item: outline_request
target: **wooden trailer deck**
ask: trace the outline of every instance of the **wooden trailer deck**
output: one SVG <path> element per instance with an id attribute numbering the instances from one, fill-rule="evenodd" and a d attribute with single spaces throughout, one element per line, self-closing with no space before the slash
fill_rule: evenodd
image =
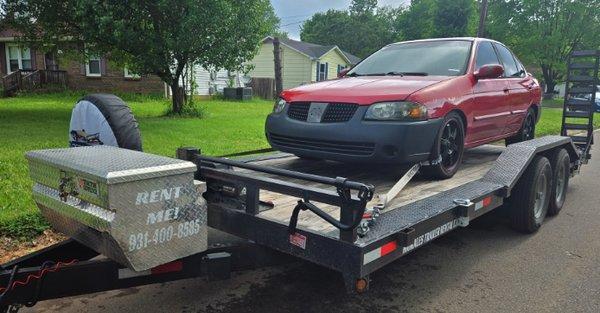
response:
<path id="1" fill-rule="evenodd" d="M 377 194 L 385 194 L 403 175 L 408 168 L 388 165 L 348 164 L 329 161 L 320 161 L 300 159 L 291 155 L 253 162 L 257 164 L 331 177 L 341 176 L 359 182 L 375 185 L 375 196 L 372 205 L 377 201 Z M 427 179 L 419 175 L 414 177 L 395 199 L 388 204 L 384 211 L 398 209 L 407 204 L 459 186 L 483 177 L 503 150 L 504 146 L 486 145 L 465 151 L 462 168 L 453 178 L 439 181 Z M 260 217 L 288 225 L 294 207 L 299 199 L 294 197 L 268 191 L 261 190 L 260 200 L 275 204 L 272 208 L 265 206 L 261 207 Z M 299 217 L 297 226 L 328 236 L 337 238 L 340 232 L 333 226 L 309 211 L 301 211 Z M 331 215 L 339 219 L 339 208 L 321 203 L 314 203 Z M 290 181 L 300 184 L 309 184 L 313 187 L 326 188 L 330 187 L 300 180 L 289 179 Z M 236 169 L 243 172 L 252 173 L 250 170 Z M 278 178 L 274 175 L 266 175 L 269 177 Z"/>

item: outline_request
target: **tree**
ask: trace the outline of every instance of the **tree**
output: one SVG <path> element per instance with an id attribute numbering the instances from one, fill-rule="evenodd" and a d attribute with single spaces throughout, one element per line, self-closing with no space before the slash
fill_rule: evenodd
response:
<path id="1" fill-rule="evenodd" d="M 525 63 L 538 66 L 543 78 L 547 93 L 552 93 L 557 83 L 564 78 L 567 58 L 574 49 L 597 49 L 600 45 L 600 37 L 596 34 L 600 33 L 600 0 L 594 0 L 497 0 L 490 3 L 490 13 L 488 17 L 488 33 L 490 37 L 506 43 L 511 46 L 516 53 Z"/>
<path id="2" fill-rule="evenodd" d="M 447 37 L 458 37 L 471 35 L 473 28 L 469 29 L 469 26 L 473 27 L 477 17 L 476 13 L 474 0 L 437 0 L 432 16 L 433 18 L 433 36 L 438 38 Z"/>
<path id="3" fill-rule="evenodd" d="M 438 37 L 457 37 L 474 35 L 477 21 L 477 13 L 475 0 L 413 0 L 408 8 L 400 14 L 395 25 L 399 40 L 412 40 Z"/>
<path id="4" fill-rule="evenodd" d="M 433 18 L 433 14 L 435 6 L 435 0 L 412 0 L 410 5 L 398 18 L 395 24 L 398 40 L 414 40 L 432 37 L 434 31 Z"/>
<path id="5" fill-rule="evenodd" d="M 302 25 L 300 37 L 302 41 L 325 45 L 337 45 L 343 50 L 347 51 L 360 57 L 365 57 L 385 45 L 390 43 L 394 40 L 395 36 L 393 32 L 392 21 L 396 11 L 391 9 L 381 9 L 375 10 L 376 1 L 369 0 L 365 1 L 355 0 L 352 5 L 349 11 L 329 10 L 324 13 L 318 13 L 314 15 Z"/>
<path id="6" fill-rule="evenodd" d="M 53 45 L 63 45 L 66 41 L 83 49 L 86 55 L 107 55 L 114 62 L 126 65 L 139 74 L 155 74 L 171 87 L 173 96 L 173 112 L 180 113 L 187 97 L 179 84 L 186 66 L 199 65 L 208 68 L 237 70 L 257 52 L 260 40 L 275 30 L 273 10 L 268 0 L 157 0 L 151 1 L 139 0 L 119 1 L 97 0 L 7 0 L 3 9 L 13 26 L 22 31 L 26 40 L 41 47 Z"/>

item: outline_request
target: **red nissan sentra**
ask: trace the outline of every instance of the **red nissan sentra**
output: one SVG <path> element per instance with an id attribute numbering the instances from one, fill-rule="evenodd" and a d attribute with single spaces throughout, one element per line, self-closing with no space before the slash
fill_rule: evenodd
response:
<path id="1" fill-rule="evenodd" d="M 502 139 L 508 144 L 531 139 L 540 116 L 541 89 L 538 81 L 530 75 L 511 51 L 503 43 L 481 38 L 444 38 L 402 42 L 388 45 L 365 59 L 338 79 L 298 87 L 282 92 L 266 122 L 266 137 L 273 148 L 305 158 L 325 159 L 347 162 L 410 163 L 429 161 L 422 171 L 435 178 L 448 178 L 453 176 L 459 168 L 465 148 L 470 148 Z"/>

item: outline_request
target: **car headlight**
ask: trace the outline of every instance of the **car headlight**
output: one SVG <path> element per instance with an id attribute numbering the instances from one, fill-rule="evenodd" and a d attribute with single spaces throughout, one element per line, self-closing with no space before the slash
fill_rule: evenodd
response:
<path id="1" fill-rule="evenodd" d="M 286 101 L 285 100 L 280 98 L 276 101 L 273 109 L 273 113 L 280 113 L 284 110 L 286 103 Z"/>
<path id="2" fill-rule="evenodd" d="M 383 120 L 396 121 L 405 120 L 418 121 L 427 119 L 427 108 L 420 104 L 409 102 L 384 102 L 380 103 L 377 103 L 370 106 L 367 111 L 364 118 L 366 120 Z"/>

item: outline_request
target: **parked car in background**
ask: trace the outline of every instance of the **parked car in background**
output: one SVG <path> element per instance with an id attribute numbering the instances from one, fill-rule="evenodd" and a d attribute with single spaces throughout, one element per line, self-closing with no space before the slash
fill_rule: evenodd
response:
<path id="1" fill-rule="evenodd" d="M 499 42 L 480 38 L 445 38 L 411 41 L 391 44 L 376 52 L 342 75 L 340 79 L 316 83 L 295 88 L 282 92 L 266 122 L 266 137 L 273 148 L 303 157 L 334 160 L 348 162 L 409 163 L 429 161 L 429 165 L 423 168 L 424 173 L 437 178 L 448 178 L 454 175 L 460 166 L 465 149 L 503 139 L 509 144 L 533 138 L 536 124 L 540 116 L 541 89 L 538 82 L 506 46 Z"/>

